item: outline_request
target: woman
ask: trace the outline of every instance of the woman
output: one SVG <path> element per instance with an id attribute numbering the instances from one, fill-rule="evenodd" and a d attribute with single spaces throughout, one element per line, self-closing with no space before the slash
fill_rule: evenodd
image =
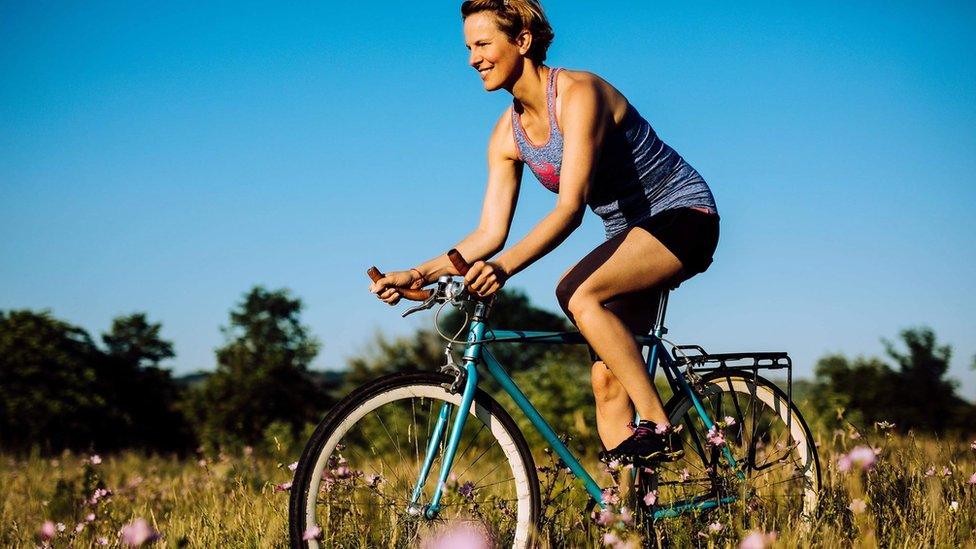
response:
<path id="1" fill-rule="evenodd" d="M 499 290 L 510 278 L 559 245 L 580 224 L 587 204 L 603 219 L 608 239 L 564 274 L 556 288 L 559 303 L 598 355 L 592 367 L 598 431 L 605 448 L 600 458 L 624 462 L 673 460 L 681 456 L 661 403 L 632 334 L 650 331 L 659 289 L 706 270 L 717 243 L 719 220 L 713 196 L 701 176 L 664 142 L 618 90 L 593 73 L 549 68 L 544 62 L 553 33 L 540 4 L 534 0 L 470 0 L 461 5 L 465 41 L 470 53 L 469 64 L 478 72 L 486 91 L 507 90 L 515 100 L 497 121 L 488 144 L 489 177 L 479 226 L 454 247 L 474 264 L 465 277 L 469 290 L 487 298 Z M 555 206 L 522 240 L 497 255 L 506 241 L 517 200 L 523 164 L 527 165 L 545 187 L 558 194 Z M 392 272 L 371 285 L 370 290 L 392 306 L 401 298 L 397 288 L 418 287 L 445 274 L 457 275 L 446 253 L 407 271 Z M 642 421 L 632 425 L 635 409 Z"/>

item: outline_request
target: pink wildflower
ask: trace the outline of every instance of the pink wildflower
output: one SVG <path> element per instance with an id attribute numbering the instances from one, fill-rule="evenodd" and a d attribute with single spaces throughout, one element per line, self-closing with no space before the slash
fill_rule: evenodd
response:
<path id="1" fill-rule="evenodd" d="M 777 537 L 776 532 L 765 533 L 757 531 L 753 531 L 740 542 L 739 549 L 765 549 L 771 546 L 775 541 Z"/>
<path id="2" fill-rule="evenodd" d="M 484 529 L 474 526 L 463 524 L 451 526 L 445 531 L 440 534 L 430 543 L 424 545 L 425 549 L 453 549 L 457 548 L 474 549 L 488 549 L 493 546 L 490 537 Z"/>
<path id="3" fill-rule="evenodd" d="M 96 518 L 95 514 L 93 513 L 88 513 L 85 518 L 85 521 L 91 523 L 89 522 L 93 522 Z"/>
<path id="4" fill-rule="evenodd" d="M 620 501 L 619 497 L 616 492 L 613 488 L 607 488 L 602 491 L 602 502 L 611 505 L 617 505 Z"/>
<path id="5" fill-rule="evenodd" d="M 91 497 L 87 502 L 92 505 L 96 505 L 100 500 L 107 497 L 111 495 L 111 493 L 108 489 L 100 488 L 94 491 Z"/>
<path id="6" fill-rule="evenodd" d="M 680 481 L 682 482 L 686 482 L 690 477 L 690 473 L 688 469 L 689 468 L 683 468 L 680 475 Z"/>
<path id="7" fill-rule="evenodd" d="M 605 509 L 600 511 L 596 518 L 596 523 L 602 526 L 606 526 L 610 524 L 614 521 L 615 517 L 614 513 L 610 509 Z"/>
<path id="8" fill-rule="evenodd" d="M 280 492 L 289 491 L 292 486 L 292 482 L 291 481 L 275 485 L 274 490 L 274 492 Z"/>
<path id="9" fill-rule="evenodd" d="M 976 440 L 974 440 L 971 444 L 971 449 L 974 451 L 976 451 Z"/>
<path id="10" fill-rule="evenodd" d="M 77 523 L 75 529 L 74 529 L 76 533 L 80 533 L 84 530 L 85 526 L 85 523 Z"/>
<path id="11" fill-rule="evenodd" d="M 365 478 L 367 485 L 371 487 L 375 487 L 379 485 L 383 480 L 382 476 L 377 474 L 368 474 Z"/>
<path id="12" fill-rule="evenodd" d="M 291 471 L 295 471 L 297 469 L 298 463 L 297 461 L 288 465 L 288 469 Z"/>
<path id="13" fill-rule="evenodd" d="M 60 522 L 56 523 L 56 528 L 58 532 L 64 532 L 66 529 L 66 525 L 63 523 Z"/>
<path id="14" fill-rule="evenodd" d="M 352 471 L 348 466 L 348 462 L 344 457 L 340 457 L 337 462 L 335 467 L 332 473 L 335 477 L 340 479 L 347 478 L 353 475 Z M 456 477 L 455 480 L 456 483 Z"/>
<path id="15" fill-rule="evenodd" d="M 98 465 L 102 463 L 102 458 L 97 454 L 90 456 L 89 460 L 88 461 L 93 465 Z"/>
<path id="16" fill-rule="evenodd" d="M 968 479 L 968 484 L 976 485 L 976 473 L 972 473 L 974 474 Z"/>
<path id="17" fill-rule="evenodd" d="M 622 507 L 619 514 L 617 518 L 625 525 L 630 526 L 633 522 L 633 515 L 631 511 L 626 507 Z"/>
<path id="18" fill-rule="evenodd" d="M 730 416 L 725 416 L 724 418 L 724 422 L 726 426 L 732 426 L 736 424 L 736 422 L 734 418 Z"/>
<path id="19" fill-rule="evenodd" d="M 859 466 L 863 470 L 869 470 L 873 468 L 877 460 L 877 456 L 875 454 L 873 449 L 867 446 L 858 446 L 851 450 L 851 451 L 848 455 L 852 463 Z"/>
<path id="20" fill-rule="evenodd" d="M 122 543 L 129 546 L 136 547 L 140 546 L 146 543 L 151 543 L 159 538 L 159 535 L 144 518 L 139 518 L 123 527 L 121 534 Z"/>
<path id="21" fill-rule="evenodd" d="M 316 525 L 311 525 L 306 528 L 301 539 L 306 540 L 320 539 L 322 532 L 322 528 Z"/>
<path id="22" fill-rule="evenodd" d="M 934 476 L 935 472 L 935 470 L 934 466 L 930 466 L 925 472 L 923 476 L 928 477 Z"/>
<path id="23" fill-rule="evenodd" d="M 714 522 L 709 524 L 707 528 L 710 533 L 716 534 L 722 531 L 724 527 L 724 525 L 718 522 Z"/>
<path id="24" fill-rule="evenodd" d="M 107 546 L 109 543 L 107 537 L 98 537 L 96 541 L 96 545 L 103 546 Z"/>
<path id="25" fill-rule="evenodd" d="M 197 462 L 199 467 L 206 467 L 207 465 L 207 460 L 203 458 L 202 458 Z"/>
<path id="26" fill-rule="evenodd" d="M 864 512 L 866 508 L 866 503 L 861 499 L 853 499 L 849 505 L 848 508 L 852 513 L 859 514 Z"/>
<path id="27" fill-rule="evenodd" d="M 652 506 L 656 503 L 657 499 L 657 491 L 655 490 L 649 492 L 645 495 L 643 499 L 644 503 L 648 506 Z"/>
<path id="28" fill-rule="evenodd" d="M 945 466 L 943 466 L 941 472 L 942 476 L 944 477 L 948 477 L 952 475 L 952 473 L 949 467 Z"/>
<path id="29" fill-rule="evenodd" d="M 725 442 L 724 434 L 714 424 L 709 430 L 706 436 L 708 443 L 716 447 L 724 446 Z"/>
<path id="30" fill-rule="evenodd" d="M 55 524 L 51 521 L 45 521 L 42 525 L 39 532 L 39 536 L 42 541 L 49 541 L 56 536 L 56 529 Z"/>
<path id="31" fill-rule="evenodd" d="M 622 543 L 622 541 L 615 533 L 611 532 L 606 532 L 603 537 L 603 543 L 608 546 L 615 547 Z"/>

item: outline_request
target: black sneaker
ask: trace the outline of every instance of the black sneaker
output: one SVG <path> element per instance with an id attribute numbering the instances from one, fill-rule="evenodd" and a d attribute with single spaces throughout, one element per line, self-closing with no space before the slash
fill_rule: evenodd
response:
<path id="1" fill-rule="evenodd" d="M 614 448 L 600 453 L 598 458 L 605 463 L 616 461 L 622 464 L 631 464 L 640 465 L 649 463 L 674 461 L 681 458 L 684 454 L 680 438 L 676 436 L 672 426 L 661 430 L 653 421 L 645 420 L 635 426 L 631 423 L 634 433 Z"/>

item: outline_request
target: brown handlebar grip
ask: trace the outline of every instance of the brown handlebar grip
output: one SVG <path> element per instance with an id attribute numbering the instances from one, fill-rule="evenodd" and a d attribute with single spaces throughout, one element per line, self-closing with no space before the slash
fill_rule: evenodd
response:
<path id="1" fill-rule="evenodd" d="M 464 277 L 470 268 L 470 265 L 456 249 L 453 248 L 446 253 L 453 265 L 460 275 Z"/>
<path id="2" fill-rule="evenodd" d="M 406 288 L 397 288 L 396 289 L 406 299 L 414 301 L 426 301 L 431 295 L 433 290 L 426 290 Z M 374 282 L 380 280 L 384 276 L 374 265 L 367 270 L 367 274 Z"/>

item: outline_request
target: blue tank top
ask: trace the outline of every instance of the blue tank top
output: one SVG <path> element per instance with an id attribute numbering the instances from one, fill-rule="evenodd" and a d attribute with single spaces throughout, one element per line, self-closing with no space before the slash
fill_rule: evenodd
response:
<path id="1" fill-rule="evenodd" d="M 629 103 L 624 118 L 617 127 L 606 135 L 592 180 L 588 206 L 603 219 L 607 240 L 661 212 L 677 208 L 694 207 L 718 213 L 713 196 L 706 182 L 679 154 L 661 140 L 650 125 Z M 522 126 L 520 115 L 512 108 L 512 123 L 520 160 L 526 164 L 543 186 L 553 192 L 558 192 L 563 150 L 563 137 L 557 123 L 555 110 L 556 80 L 561 69 L 550 69 L 546 91 L 549 131 L 548 141 L 539 145 L 531 143 Z"/>

